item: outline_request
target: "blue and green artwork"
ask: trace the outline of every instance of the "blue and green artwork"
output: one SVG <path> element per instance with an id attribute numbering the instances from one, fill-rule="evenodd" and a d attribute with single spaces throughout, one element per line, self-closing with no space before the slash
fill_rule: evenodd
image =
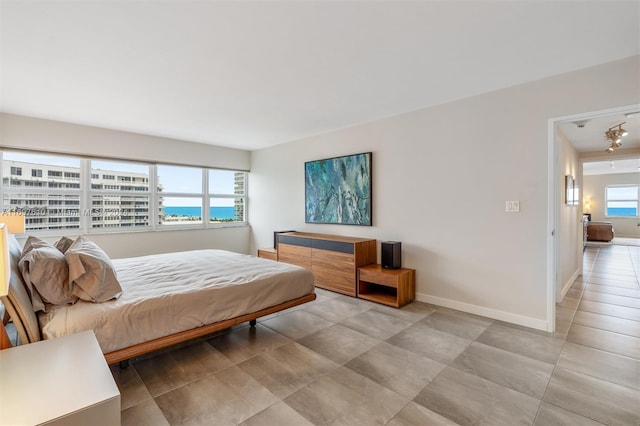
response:
<path id="1" fill-rule="evenodd" d="M 305 222 L 310 223 L 329 224 L 372 225 L 371 212 L 371 152 L 307 162 L 305 164 Z"/>

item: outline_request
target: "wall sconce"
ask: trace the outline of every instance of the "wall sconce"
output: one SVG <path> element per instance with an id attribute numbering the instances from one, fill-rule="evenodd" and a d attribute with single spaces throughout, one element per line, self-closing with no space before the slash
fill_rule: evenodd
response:
<path id="1" fill-rule="evenodd" d="M 585 199 L 583 204 L 584 212 L 587 213 L 591 213 L 591 199 Z"/>
<path id="2" fill-rule="evenodd" d="M 620 124 L 612 127 L 608 129 L 605 133 L 606 140 L 610 142 L 609 147 L 604 151 L 611 154 L 614 150 L 622 145 L 622 137 L 628 135 L 628 132 L 624 129 L 621 126 L 627 122 L 624 122 Z"/>

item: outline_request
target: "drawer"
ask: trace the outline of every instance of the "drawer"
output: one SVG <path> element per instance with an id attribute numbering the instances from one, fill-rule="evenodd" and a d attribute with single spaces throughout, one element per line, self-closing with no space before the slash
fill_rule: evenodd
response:
<path id="1" fill-rule="evenodd" d="M 329 273 L 323 270 L 318 271 L 314 271 L 315 283 L 318 287 L 340 292 L 352 296 L 356 295 L 355 278 L 354 274 L 349 277 L 339 274 L 335 274 Z"/>
<path id="2" fill-rule="evenodd" d="M 355 268 L 354 262 L 354 258 L 353 254 L 344 253 L 338 252 L 319 249 L 311 249 L 311 256 L 314 263 L 318 262 L 347 264 L 354 268 Z"/>
<path id="3" fill-rule="evenodd" d="M 287 244 L 280 243 L 278 247 L 278 261 L 293 264 L 311 270 L 311 248 L 307 247 L 296 246 Z"/>
<path id="4" fill-rule="evenodd" d="M 359 268 L 359 280 L 396 288 L 398 285 L 398 275 L 393 270 L 388 272 L 384 271 L 377 270 L 364 268 Z"/>

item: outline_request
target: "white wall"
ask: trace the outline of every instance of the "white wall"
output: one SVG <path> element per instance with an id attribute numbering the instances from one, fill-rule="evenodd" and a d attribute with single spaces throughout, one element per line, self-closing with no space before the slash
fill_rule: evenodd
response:
<path id="1" fill-rule="evenodd" d="M 272 230 L 289 229 L 403 241 L 403 266 L 416 269 L 418 299 L 542 329 L 547 329 L 546 279 L 547 273 L 547 213 L 551 195 L 547 193 L 547 126 L 550 118 L 632 104 L 640 102 L 639 61 L 638 56 L 530 83 L 258 151 L 252 152 L 249 193 L 251 205 L 249 219 L 252 226 L 252 250 L 272 246 Z M 304 224 L 304 180 L 303 165 L 305 161 L 365 151 L 373 151 L 373 227 Z M 520 200 L 521 213 L 505 213 L 505 200 Z"/>
<path id="2" fill-rule="evenodd" d="M 34 150 L 118 159 L 192 165 L 240 170 L 250 170 L 250 153 L 246 151 L 113 130 L 0 113 L 0 149 L 9 148 Z M 250 240 L 249 226 L 228 228 L 170 231 L 141 232 L 110 234 L 91 234 L 89 238 L 97 243 L 113 258 L 118 258 L 174 251 L 205 248 L 219 248 L 249 254 Z"/>
<path id="3" fill-rule="evenodd" d="M 639 218 L 609 218 L 605 216 L 605 188 L 607 185 L 640 184 L 640 173 L 621 173 L 617 174 L 609 174 L 584 176 L 584 196 L 591 199 L 591 207 L 592 221 L 610 221 L 612 223 L 616 237 L 633 237 L 640 238 L 640 227 L 636 225 L 640 222 Z"/>
<path id="4" fill-rule="evenodd" d="M 153 136 L 35 118 L 3 113 L 0 113 L 0 148 L 26 149 L 128 160 L 137 160 L 222 168 L 237 170 L 249 170 L 250 162 L 250 153 L 246 151 Z"/>
<path id="5" fill-rule="evenodd" d="M 556 301 L 561 301 L 575 279 L 582 271 L 583 228 L 582 215 L 582 163 L 577 152 L 560 129 L 556 129 L 557 133 L 558 153 L 558 161 L 560 168 L 559 178 L 562 182 L 559 186 L 561 187 L 559 204 L 560 208 L 557 249 L 558 253 L 558 269 L 556 291 Z M 567 205 L 565 201 L 565 175 L 572 175 L 579 189 L 579 199 L 577 204 Z"/>

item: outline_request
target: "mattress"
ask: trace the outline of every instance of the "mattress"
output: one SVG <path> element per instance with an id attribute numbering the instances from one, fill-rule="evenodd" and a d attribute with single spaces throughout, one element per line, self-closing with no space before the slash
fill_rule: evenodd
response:
<path id="1" fill-rule="evenodd" d="M 39 319 L 43 338 L 49 339 L 93 329 L 104 354 L 154 339 L 264 309 L 314 292 L 314 280 L 311 271 L 292 265 L 221 250 L 196 250 L 113 260 L 123 292 L 119 299 L 101 303 L 80 301 L 71 306 L 57 306 L 48 313 L 40 312 Z"/>

